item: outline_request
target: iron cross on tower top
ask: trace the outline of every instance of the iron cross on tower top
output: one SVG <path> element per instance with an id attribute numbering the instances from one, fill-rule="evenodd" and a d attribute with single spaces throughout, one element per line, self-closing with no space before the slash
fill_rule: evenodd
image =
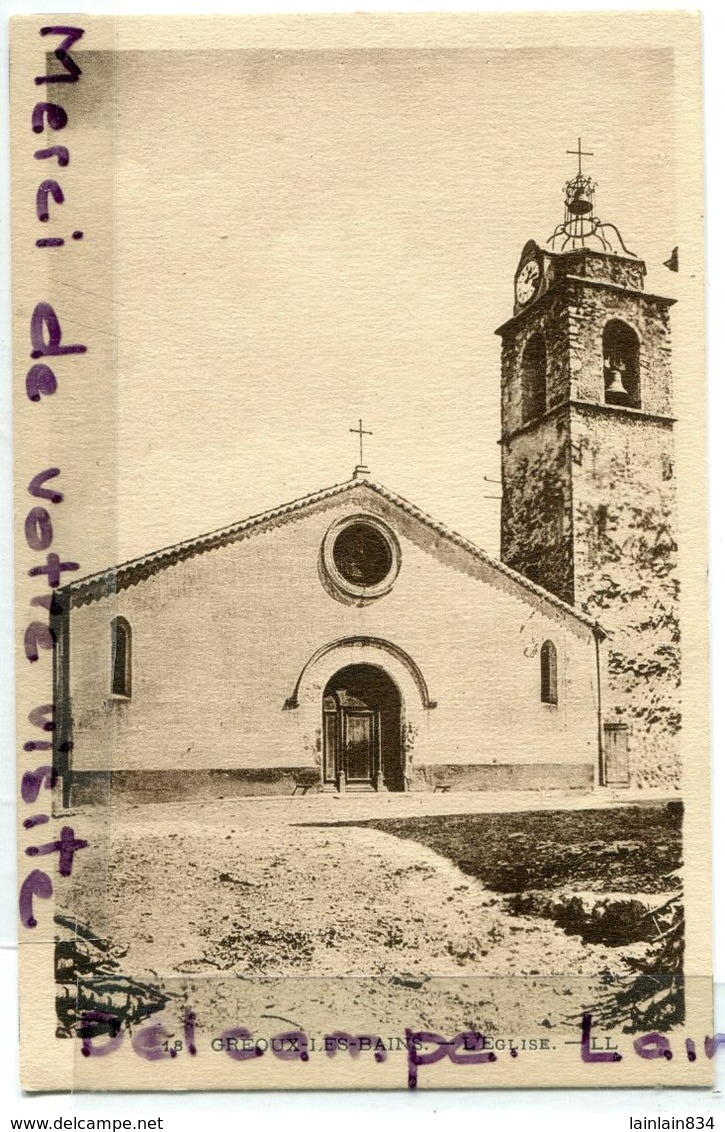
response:
<path id="1" fill-rule="evenodd" d="M 582 175 L 582 156 L 594 156 L 593 152 L 586 151 L 582 151 L 581 146 L 581 139 L 579 136 L 578 141 L 578 147 L 576 151 L 566 151 L 567 153 L 578 157 L 578 174 Z"/>
<path id="2" fill-rule="evenodd" d="M 354 477 L 362 476 L 369 474 L 369 468 L 365 466 L 363 454 L 363 436 L 373 436 L 372 431 L 364 430 L 362 423 L 362 419 L 359 419 L 358 428 L 350 428 L 349 432 L 357 434 L 359 438 L 359 452 L 360 460 L 354 471 Z"/>

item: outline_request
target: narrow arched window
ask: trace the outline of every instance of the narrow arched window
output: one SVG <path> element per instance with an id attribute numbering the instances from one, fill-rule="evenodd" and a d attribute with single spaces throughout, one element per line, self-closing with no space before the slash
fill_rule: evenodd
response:
<path id="1" fill-rule="evenodd" d="M 605 403 L 640 408 L 640 367 L 639 362 L 640 348 L 639 339 L 635 331 L 625 323 L 619 320 L 612 320 L 606 324 L 603 334 L 603 366 Z"/>
<path id="2" fill-rule="evenodd" d="M 522 423 L 527 423 L 543 415 L 547 406 L 546 375 L 547 363 L 545 342 L 542 334 L 536 333 L 530 337 L 523 351 L 521 367 L 522 401 Z"/>
<path id="3" fill-rule="evenodd" d="M 557 704 L 558 697 L 557 655 L 555 645 L 548 639 L 542 645 L 540 654 L 541 672 L 541 702 L 551 704 Z"/>
<path id="4" fill-rule="evenodd" d="M 132 685 L 131 676 L 131 626 L 123 617 L 115 617 L 111 623 L 111 688 L 112 694 L 130 698 Z"/>

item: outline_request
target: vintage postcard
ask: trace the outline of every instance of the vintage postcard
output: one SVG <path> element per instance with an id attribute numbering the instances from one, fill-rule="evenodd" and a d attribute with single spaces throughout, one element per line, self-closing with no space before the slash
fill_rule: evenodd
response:
<path id="1" fill-rule="evenodd" d="M 156 18 L 66 15 L 16 17 L 11 24 L 13 259 L 22 1084 L 33 1090 L 708 1086 L 719 1041 L 712 1018 L 700 25 L 696 14 L 612 14 Z"/>

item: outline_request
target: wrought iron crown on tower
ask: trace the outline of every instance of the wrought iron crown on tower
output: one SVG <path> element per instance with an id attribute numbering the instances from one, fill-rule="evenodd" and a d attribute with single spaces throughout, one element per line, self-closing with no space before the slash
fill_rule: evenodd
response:
<path id="1" fill-rule="evenodd" d="M 582 172 L 582 156 L 593 156 L 593 153 L 581 150 L 581 138 L 579 138 L 577 151 L 566 151 L 578 157 L 578 173 L 565 183 L 563 190 L 565 198 L 564 220 L 557 227 L 547 242 L 558 253 L 587 247 L 617 255 L 623 254 L 634 257 L 633 253 L 627 248 L 617 227 L 611 223 L 605 223 L 595 213 L 595 191 L 597 186 L 593 179 Z"/>

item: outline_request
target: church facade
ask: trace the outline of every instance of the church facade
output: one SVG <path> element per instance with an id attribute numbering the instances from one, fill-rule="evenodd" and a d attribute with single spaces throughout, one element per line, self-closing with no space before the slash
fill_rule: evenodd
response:
<path id="1" fill-rule="evenodd" d="M 55 593 L 55 761 L 66 805 L 112 796 L 140 800 L 192 796 L 511 789 L 591 789 L 598 785 L 676 787 L 679 773 L 678 633 L 668 300 L 644 291 L 645 264 L 623 248 L 615 250 L 593 209 L 593 185 L 581 173 L 567 185 L 567 216 L 552 249 L 528 242 L 516 270 L 514 315 L 502 328 L 502 534 L 500 562 L 372 479 L 361 463 L 350 480 L 226 528 L 68 585 Z"/>
<path id="2" fill-rule="evenodd" d="M 596 780 L 598 753 L 597 627 L 588 619 L 359 473 L 354 479 L 221 531 L 68 587 L 58 660 L 70 710 L 61 742 L 72 745 L 68 795 L 81 799 L 107 787 L 139 798 L 187 792 L 292 793 L 310 790 L 414 790 L 543 787 L 591 787 Z"/>

